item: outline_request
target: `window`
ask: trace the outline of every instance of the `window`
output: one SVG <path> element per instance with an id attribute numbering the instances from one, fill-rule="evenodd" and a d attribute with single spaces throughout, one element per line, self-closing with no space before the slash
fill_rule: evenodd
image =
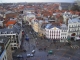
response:
<path id="1" fill-rule="evenodd" d="M 13 45 L 16 46 L 16 44 Z"/>
<path id="2" fill-rule="evenodd" d="M 12 48 L 11 46 L 11 50 L 14 50 L 13 46 Z"/>
<path id="3" fill-rule="evenodd" d="M 72 26 L 73 28 L 73 25 Z"/>
<path id="4" fill-rule="evenodd" d="M 63 38 L 64 40 L 64 37 Z"/>
<path id="5" fill-rule="evenodd" d="M 62 40 L 62 37 L 61 38 Z"/>
<path id="6" fill-rule="evenodd" d="M 11 43 L 14 43 L 14 40 L 11 40 Z"/>
<path id="7" fill-rule="evenodd" d="M 10 34 L 13 34 L 13 31 L 11 31 Z"/>
<path id="8" fill-rule="evenodd" d="M 16 41 L 13 42 L 16 43 Z"/>

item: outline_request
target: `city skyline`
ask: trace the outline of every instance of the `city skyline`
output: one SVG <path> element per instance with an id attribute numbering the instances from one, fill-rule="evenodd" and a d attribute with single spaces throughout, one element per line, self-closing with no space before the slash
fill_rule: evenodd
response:
<path id="1" fill-rule="evenodd" d="M 30 1 L 22 0 L 1 0 L 0 3 L 12 3 L 16 2 L 14 3 L 21 2 L 74 2 L 76 0 L 28 0 Z"/>

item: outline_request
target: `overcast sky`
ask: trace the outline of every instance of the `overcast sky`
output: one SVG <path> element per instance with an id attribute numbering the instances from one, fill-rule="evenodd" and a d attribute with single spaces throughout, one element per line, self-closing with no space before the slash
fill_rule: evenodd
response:
<path id="1" fill-rule="evenodd" d="M 74 2 L 76 0 L 0 0 L 0 3 L 4 3 L 5 1 L 5 3 L 14 2 Z"/>

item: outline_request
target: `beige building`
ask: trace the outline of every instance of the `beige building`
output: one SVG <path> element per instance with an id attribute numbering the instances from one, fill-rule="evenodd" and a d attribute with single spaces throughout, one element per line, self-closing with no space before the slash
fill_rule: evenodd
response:
<path id="1" fill-rule="evenodd" d="M 32 26 L 33 30 L 38 33 L 39 31 L 39 26 L 38 22 L 34 22 Z"/>

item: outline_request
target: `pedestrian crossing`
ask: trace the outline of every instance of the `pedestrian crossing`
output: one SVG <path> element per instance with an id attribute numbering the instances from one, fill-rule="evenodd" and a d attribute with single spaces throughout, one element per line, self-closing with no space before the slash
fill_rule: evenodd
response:
<path id="1" fill-rule="evenodd" d="M 78 45 L 72 45 L 71 48 L 75 49 L 80 48 Z"/>

